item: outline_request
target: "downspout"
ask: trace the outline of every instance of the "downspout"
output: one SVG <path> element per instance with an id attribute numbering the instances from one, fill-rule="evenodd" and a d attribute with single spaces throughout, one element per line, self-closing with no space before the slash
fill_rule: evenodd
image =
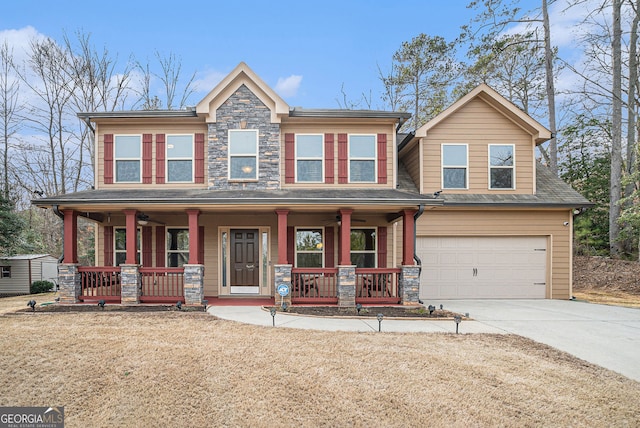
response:
<path id="1" fill-rule="evenodd" d="M 416 262 L 419 267 L 419 275 L 420 275 L 422 267 L 422 263 L 416 252 L 417 238 L 417 221 L 420 216 L 424 213 L 424 205 L 420 204 L 418 210 L 414 215 L 414 233 L 413 237 L 414 243 L 414 253 L 413 258 Z"/>
<path id="2" fill-rule="evenodd" d="M 64 233 L 64 216 L 60 211 L 57 204 L 52 206 L 53 211 L 62 221 L 62 253 L 58 260 L 58 264 L 62 263 L 64 259 L 64 238 L 65 234 Z"/>

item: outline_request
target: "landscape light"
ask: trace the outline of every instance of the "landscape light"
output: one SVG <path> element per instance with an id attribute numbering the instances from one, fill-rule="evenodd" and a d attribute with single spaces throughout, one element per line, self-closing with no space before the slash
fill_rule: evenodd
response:
<path id="1" fill-rule="evenodd" d="M 461 321 L 461 317 L 459 315 L 455 315 L 454 317 L 454 321 L 456 325 L 456 334 L 458 334 L 458 327 Z"/>
<path id="2" fill-rule="evenodd" d="M 36 301 L 34 300 L 30 300 L 27 305 L 29 307 L 31 307 L 32 311 L 36 311 L 35 310 Z"/>
<path id="3" fill-rule="evenodd" d="M 381 323 L 383 319 L 384 315 L 382 313 L 378 313 L 377 315 L 377 319 L 379 323 L 379 333 L 381 330 Z"/>
<path id="4" fill-rule="evenodd" d="M 181 301 L 177 301 L 175 306 L 177 306 L 175 307 L 179 310 L 181 310 L 182 306 L 182 302 Z"/>
<path id="5" fill-rule="evenodd" d="M 443 304 L 440 304 L 440 310 L 443 310 Z"/>
<path id="6" fill-rule="evenodd" d="M 436 309 L 435 306 L 431 305 L 428 306 L 429 314 L 431 315 L 435 310 Z"/>
<path id="7" fill-rule="evenodd" d="M 362 304 L 358 303 L 357 305 L 356 303 L 356 308 L 358 315 L 359 315 L 362 308 Z"/>
<path id="8" fill-rule="evenodd" d="M 281 306 L 282 310 L 286 312 L 288 307 L 288 306 L 287 302 L 282 302 Z"/>
<path id="9" fill-rule="evenodd" d="M 103 309 L 104 309 L 105 305 L 105 300 L 99 300 L 97 304 L 99 306 Z"/>
<path id="10" fill-rule="evenodd" d="M 270 309 L 270 313 L 272 317 L 272 326 L 276 327 L 275 326 L 275 316 L 277 311 L 275 307 L 273 307 Z"/>

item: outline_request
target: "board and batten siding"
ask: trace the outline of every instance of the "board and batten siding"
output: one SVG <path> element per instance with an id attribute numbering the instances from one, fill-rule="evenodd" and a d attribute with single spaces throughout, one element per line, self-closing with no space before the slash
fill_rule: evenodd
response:
<path id="1" fill-rule="evenodd" d="M 309 123 L 301 124 L 282 124 L 280 139 L 281 160 L 280 167 L 281 187 L 286 188 L 304 187 L 309 188 L 339 188 L 360 187 L 383 188 L 394 188 L 396 172 L 395 135 L 395 127 L 387 124 L 314 124 Z M 322 183 L 286 183 L 285 171 L 285 142 L 286 134 L 333 134 L 334 138 L 333 169 L 334 182 L 330 184 Z M 386 134 L 386 164 L 387 170 L 386 183 L 339 183 L 339 143 L 338 134 L 367 134 L 371 135 Z"/>
<path id="2" fill-rule="evenodd" d="M 572 283 L 572 265 L 571 242 L 572 214 L 570 210 L 506 210 L 435 209 L 426 211 L 417 221 L 417 237 L 431 237 L 496 236 L 548 236 L 547 254 L 548 265 L 547 291 L 547 297 L 555 299 L 569 299 L 571 295 Z M 564 226 L 564 222 L 569 222 L 568 226 Z"/>
<path id="3" fill-rule="evenodd" d="M 143 184 L 142 178 L 140 183 L 116 183 L 114 178 L 113 184 L 108 184 L 108 188 L 119 188 L 124 189 L 131 188 L 138 189 L 142 186 L 144 187 L 156 185 L 156 174 L 157 170 L 156 157 L 156 142 L 158 134 L 170 135 L 173 134 L 193 134 L 204 133 L 205 156 L 205 165 L 207 160 L 207 128 L 205 124 L 160 124 L 156 122 L 151 122 L 148 124 L 100 124 L 96 126 L 97 145 L 96 156 L 96 188 L 105 188 L 104 138 L 105 134 L 119 135 L 140 135 L 142 140 L 143 134 L 149 134 L 152 136 L 151 145 L 151 182 Z M 180 188 L 206 188 L 206 175 L 207 171 L 206 164 L 204 170 L 205 176 L 204 183 L 166 183 L 160 184 L 165 188 L 175 187 Z"/>
<path id="4" fill-rule="evenodd" d="M 535 190 L 534 151 L 535 144 L 531 135 L 508 118 L 480 99 L 475 98 L 456 112 L 429 130 L 426 137 L 422 138 L 424 162 L 423 164 L 424 188 L 426 192 L 442 188 L 441 167 L 441 144 L 456 143 L 468 144 L 468 168 L 469 190 L 447 189 L 448 193 L 489 193 L 512 194 L 533 194 Z M 488 150 L 490 144 L 513 144 L 515 148 L 515 189 L 503 190 L 489 190 L 489 181 Z M 403 159 L 410 158 L 403 154 Z"/>

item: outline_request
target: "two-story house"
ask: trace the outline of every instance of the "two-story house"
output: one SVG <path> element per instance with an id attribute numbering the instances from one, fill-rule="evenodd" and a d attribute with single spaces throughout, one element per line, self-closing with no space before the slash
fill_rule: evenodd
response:
<path id="1" fill-rule="evenodd" d="M 487 86 L 480 86 L 414 133 L 400 136 L 397 131 L 410 114 L 383 111 L 292 108 L 242 62 L 193 109 L 174 111 L 79 112 L 95 135 L 95 189 L 36 200 L 34 205 L 55 210 L 64 220 L 64 257 L 59 276 L 61 302 L 106 300 L 125 303 L 182 301 L 192 305 L 229 298 L 281 298 L 277 290 L 285 286 L 290 303 L 310 302 L 351 306 L 357 303 L 414 303 L 446 298 L 569 298 L 571 294 L 572 226 L 573 210 L 590 203 L 535 162 L 535 146 L 551 138 L 550 132 Z M 96 267 L 77 265 L 77 219 L 79 215 L 96 222 Z"/>

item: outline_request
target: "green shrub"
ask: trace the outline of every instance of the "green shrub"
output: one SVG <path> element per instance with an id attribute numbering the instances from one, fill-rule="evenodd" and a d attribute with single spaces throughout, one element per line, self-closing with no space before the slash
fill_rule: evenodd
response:
<path id="1" fill-rule="evenodd" d="M 33 294 L 45 293 L 50 291 L 53 289 L 54 285 L 52 282 L 44 280 L 39 280 L 41 281 L 35 281 L 31 284 L 30 289 L 30 293 Z"/>

